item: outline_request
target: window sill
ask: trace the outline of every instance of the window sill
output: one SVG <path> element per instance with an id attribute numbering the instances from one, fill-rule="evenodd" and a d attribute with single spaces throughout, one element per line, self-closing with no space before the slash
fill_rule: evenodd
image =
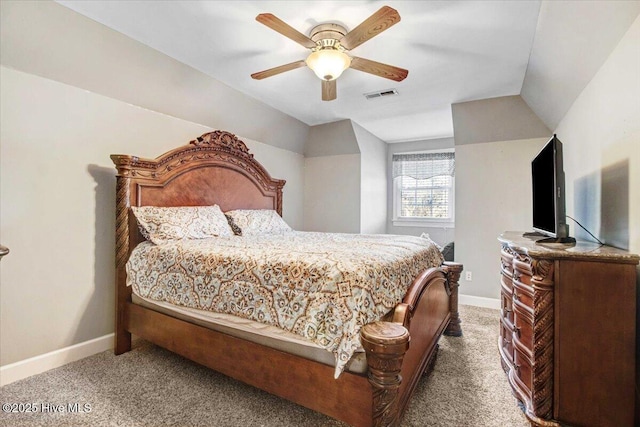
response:
<path id="1" fill-rule="evenodd" d="M 455 222 L 449 221 L 426 220 L 420 219 L 396 219 L 392 221 L 393 226 L 406 227 L 436 228 L 455 228 Z"/>

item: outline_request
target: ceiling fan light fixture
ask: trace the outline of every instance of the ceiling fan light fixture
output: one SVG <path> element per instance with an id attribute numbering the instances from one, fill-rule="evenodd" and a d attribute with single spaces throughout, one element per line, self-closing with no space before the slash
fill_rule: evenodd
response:
<path id="1" fill-rule="evenodd" d="M 351 58 L 339 49 L 333 48 L 315 50 L 307 57 L 306 62 L 307 66 L 312 69 L 317 76 L 322 80 L 327 81 L 331 81 L 337 79 L 345 69 L 349 67 L 351 62 Z"/>
<path id="2" fill-rule="evenodd" d="M 313 52 L 304 60 L 300 60 L 251 74 L 252 79 L 260 80 L 302 67 L 307 66 L 321 79 L 322 101 L 331 101 L 337 99 L 337 80 L 345 69 L 349 68 L 399 82 L 405 79 L 408 74 L 408 70 L 382 63 L 354 56 L 348 56 L 344 51 L 351 51 L 363 43 L 381 33 L 400 21 L 400 16 L 396 10 L 388 6 L 384 6 L 350 31 L 341 25 L 334 23 L 325 23 L 317 25 L 311 29 L 308 36 L 301 33 L 271 13 L 262 13 L 255 17 L 257 21 Z"/>

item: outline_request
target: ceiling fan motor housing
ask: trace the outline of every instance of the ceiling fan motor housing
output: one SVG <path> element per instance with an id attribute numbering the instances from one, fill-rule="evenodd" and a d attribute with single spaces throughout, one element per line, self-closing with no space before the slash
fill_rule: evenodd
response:
<path id="1" fill-rule="evenodd" d="M 340 47 L 339 42 L 347 32 L 345 28 L 337 24 L 330 23 L 326 24 L 321 24 L 313 28 L 310 32 L 310 37 L 317 45 L 317 49 L 330 48 L 336 48 Z"/>

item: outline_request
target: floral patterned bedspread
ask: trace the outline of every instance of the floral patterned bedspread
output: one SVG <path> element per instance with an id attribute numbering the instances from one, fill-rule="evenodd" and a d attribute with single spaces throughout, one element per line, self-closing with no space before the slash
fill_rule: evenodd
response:
<path id="1" fill-rule="evenodd" d="M 177 241 L 160 245 L 145 241 L 135 248 L 127 264 L 127 284 L 132 286 L 135 293 L 143 297 L 187 307 L 230 314 L 282 328 L 306 338 L 334 353 L 336 360 L 336 379 L 360 344 L 359 331 L 363 325 L 380 319 L 400 302 L 415 277 L 426 268 L 441 265 L 443 259 L 436 245 L 427 238 L 411 236 L 294 232 L 279 234 L 223 237 Z"/>

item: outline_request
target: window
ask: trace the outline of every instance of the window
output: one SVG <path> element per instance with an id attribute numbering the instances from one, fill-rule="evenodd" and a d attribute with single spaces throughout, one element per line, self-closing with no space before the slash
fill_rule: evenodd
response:
<path id="1" fill-rule="evenodd" d="M 394 225 L 413 225 L 417 222 L 442 223 L 444 225 L 452 225 L 454 218 L 454 184 L 455 156 L 453 150 L 442 150 L 435 152 L 393 154 L 392 160 L 393 168 L 393 196 L 394 202 L 393 217 Z"/>

